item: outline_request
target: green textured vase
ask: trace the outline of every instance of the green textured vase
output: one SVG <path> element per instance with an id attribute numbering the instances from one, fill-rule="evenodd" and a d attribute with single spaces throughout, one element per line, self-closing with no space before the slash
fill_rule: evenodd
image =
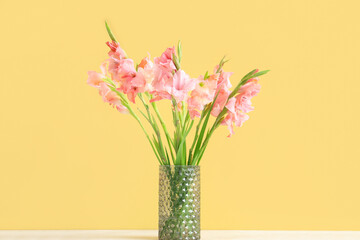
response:
<path id="1" fill-rule="evenodd" d="M 159 170 L 159 240 L 196 240 L 200 239 L 200 166 L 160 165 Z"/>

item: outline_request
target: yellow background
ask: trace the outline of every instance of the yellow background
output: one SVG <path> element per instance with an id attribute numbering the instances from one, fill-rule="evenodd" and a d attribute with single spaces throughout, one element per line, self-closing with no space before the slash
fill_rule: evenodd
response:
<path id="1" fill-rule="evenodd" d="M 0 229 L 157 229 L 157 202 L 158 164 L 141 130 L 130 116 L 122 115 L 102 102 L 96 90 L 86 85 L 87 70 L 99 70 L 100 63 L 107 58 L 108 49 L 104 43 L 108 40 L 103 21 L 108 20 L 122 46 L 137 62 L 149 53 L 156 57 L 180 39 L 183 43 L 183 69 L 195 77 L 214 67 L 225 53 L 231 60 L 224 69 L 235 72 L 231 80 L 235 83 L 252 68 L 271 69 L 270 73 L 261 79 L 262 91 L 254 100 L 255 111 L 250 114 L 250 120 L 230 139 L 226 138 L 227 132 L 224 126 L 213 137 L 202 162 L 202 229 L 360 230 L 360 173 L 359 120 L 360 85 L 359 70 L 360 62 L 359 1 L 308 0 L 296 1 L 71 1 L 2 1 L 0 3 L 0 80 Z M 170 110 L 163 105 L 164 113 L 169 120 Z"/>

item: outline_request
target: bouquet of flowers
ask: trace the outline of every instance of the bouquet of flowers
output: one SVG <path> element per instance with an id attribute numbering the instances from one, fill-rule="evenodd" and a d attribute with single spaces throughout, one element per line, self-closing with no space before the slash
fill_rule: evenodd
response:
<path id="1" fill-rule="evenodd" d="M 192 78 L 181 68 L 182 52 L 181 42 L 175 47 L 167 48 L 163 54 L 152 61 L 149 57 L 145 57 L 140 63 L 136 64 L 119 45 L 107 24 L 105 26 L 112 41 L 105 43 L 110 47 L 109 58 L 100 66 L 101 72 L 89 71 L 87 83 L 91 86 L 97 88 L 102 99 L 117 109 L 120 113 L 129 113 L 138 122 L 150 144 L 160 165 L 198 165 L 200 162 L 211 137 L 216 129 L 221 125 L 226 125 L 230 132 L 229 137 L 233 134 L 233 125 L 240 127 L 250 117 L 246 114 L 255 109 L 251 103 L 251 99 L 260 91 L 259 76 L 266 74 L 269 70 L 261 71 L 257 69 L 251 71 L 242 78 L 235 87 L 231 90 L 232 85 L 230 81 L 231 72 L 226 72 L 222 69 L 227 61 L 223 57 L 219 64 L 215 66 L 213 73 L 206 72 L 203 76 Z M 170 100 L 172 110 L 174 133 L 170 133 L 158 109 L 156 102 L 162 100 Z M 195 137 L 188 149 L 187 136 L 195 124 Z M 153 131 L 153 135 L 149 134 L 144 126 L 143 121 L 148 121 Z M 135 112 L 133 104 L 139 102 L 144 106 L 143 111 L 139 108 Z M 210 125 L 210 117 L 215 117 Z M 142 121 L 140 115 L 145 119 Z"/>
<path id="2" fill-rule="evenodd" d="M 148 56 L 137 64 L 125 54 L 106 23 L 106 29 L 112 41 L 106 43 L 110 47 L 109 58 L 101 66 L 101 72 L 89 71 L 87 83 L 97 89 L 103 100 L 111 105 L 122 113 L 128 113 L 138 122 L 150 144 L 160 164 L 159 179 L 159 239 L 163 240 L 176 239 L 200 239 L 200 171 L 199 164 L 211 137 L 216 129 L 221 125 L 226 125 L 230 132 L 229 137 L 234 133 L 233 126 L 240 127 L 250 117 L 246 114 L 254 109 L 250 100 L 260 91 L 259 76 L 263 75 L 269 71 L 263 71 L 253 70 L 244 76 L 232 90 L 230 80 L 232 73 L 223 71 L 224 64 L 228 61 L 223 57 L 212 73 L 207 72 L 202 76 L 192 78 L 181 68 L 182 52 L 181 42 L 175 47 L 167 48 L 163 54 L 152 61 Z M 172 113 L 173 133 L 169 132 L 168 128 L 159 111 L 156 103 L 161 100 L 167 100 L 171 103 Z M 190 145 L 187 145 L 187 136 L 196 124 L 194 137 Z M 153 132 L 149 134 L 144 126 L 143 121 L 148 122 Z M 134 105 L 137 101 L 143 106 L 142 110 Z"/>

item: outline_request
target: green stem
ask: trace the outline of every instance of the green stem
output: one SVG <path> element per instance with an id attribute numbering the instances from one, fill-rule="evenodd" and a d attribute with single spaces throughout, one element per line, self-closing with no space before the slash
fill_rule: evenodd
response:
<path id="1" fill-rule="evenodd" d="M 193 142 L 191 147 L 189 151 L 188 164 L 188 165 L 192 165 L 193 154 L 193 150 L 198 139 L 198 133 L 202 122 L 204 118 L 206 111 L 206 107 L 202 112 L 201 117 L 200 115 L 200 119 L 196 127 L 196 130 Z"/>
<path id="2" fill-rule="evenodd" d="M 173 150 L 174 144 L 168 132 L 166 125 L 161 116 L 157 106 L 155 102 L 152 102 L 151 104 L 157 116 L 164 131 L 167 141 L 169 148 L 173 163 L 174 163 L 175 160 Z"/>
<path id="3" fill-rule="evenodd" d="M 145 101 L 141 93 L 139 93 L 138 96 L 139 98 L 142 102 L 147 112 L 147 118 L 145 115 L 139 108 L 139 110 L 148 121 L 152 127 L 156 135 L 158 144 L 158 152 L 160 156 L 161 160 L 162 158 L 164 163 L 165 159 L 168 164 L 170 161 L 166 152 L 166 147 L 164 147 L 162 141 L 160 131 L 155 119 L 154 118 L 152 114 L 150 112 L 148 104 Z"/>
<path id="4" fill-rule="evenodd" d="M 131 107 L 129 103 L 126 99 L 124 94 L 116 90 L 116 88 L 112 86 L 109 86 L 110 89 L 118 95 L 121 99 L 122 104 L 127 108 L 131 116 L 133 116 L 137 122 L 138 122 L 147 138 L 154 152 L 154 153 L 158 160 L 161 165 L 165 165 L 165 163 L 161 160 L 160 159 L 159 155 L 157 154 L 154 146 L 150 139 L 150 138 L 142 123 L 140 119 L 136 114 Z M 111 82 L 110 82 L 110 83 L 114 84 Z"/>
<path id="5" fill-rule="evenodd" d="M 156 151 L 151 141 L 149 136 L 142 123 L 140 119 L 139 118 L 132 109 L 130 105 L 128 105 L 126 106 L 129 111 L 130 114 L 134 117 L 141 127 L 146 136 L 146 137 L 148 140 L 158 160 L 161 165 L 165 165 L 165 163 L 161 160 L 160 159 L 160 158 L 156 152 Z"/>

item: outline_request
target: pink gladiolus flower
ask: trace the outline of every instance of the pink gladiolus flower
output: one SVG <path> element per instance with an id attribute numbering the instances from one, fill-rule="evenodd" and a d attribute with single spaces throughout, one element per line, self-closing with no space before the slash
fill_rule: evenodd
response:
<path id="1" fill-rule="evenodd" d="M 214 69 L 214 74 L 219 75 L 217 85 L 218 83 L 218 90 L 220 90 L 222 88 L 230 89 L 232 86 L 230 80 L 230 78 L 233 73 L 231 72 L 225 72 L 222 70 L 221 69 L 220 73 L 217 73 L 219 67 L 217 64 Z"/>
<path id="2" fill-rule="evenodd" d="M 102 97 L 104 102 L 106 102 L 110 104 L 112 106 L 116 107 L 117 110 L 122 113 L 127 113 L 127 108 L 124 106 L 122 104 L 119 96 L 109 88 L 105 82 L 103 82 L 99 84 L 99 93 Z"/>
<path id="3" fill-rule="evenodd" d="M 135 98 L 139 92 L 145 91 L 146 82 L 143 72 L 137 73 L 132 59 L 127 58 L 125 52 L 122 50 L 117 42 L 107 42 L 107 44 L 110 48 L 109 57 L 110 55 L 109 64 L 109 72 L 111 75 L 112 79 L 116 82 L 118 86 L 118 90 L 126 94 L 131 102 L 135 103 Z"/>
<path id="4" fill-rule="evenodd" d="M 108 54 L 110 56 L 109 63 L 109 68 L 108 70 L 111 75 L 111 76 L 114 81 L 121 82 L 123 77 L 128 74 L 132 72 L 135 72 L 134 63 L 132 59 L 128 59 L 125 54 L 124 50 L 122 50 L 117 42 L 107 42 L 107 44 L 110 48 L 110 50 Z"/>
<path id="5" fill-rule="evenodd" d="M 126 54 L 124 50 L 120 47 L 119 43 L 113 41 L 111 42 L 106 42 L 106 43 L 109 47 L 110 48 L 110 52 L 108 53 L 110 57 L 118 59 L 122 59 L 126 58 Z"/>
<path id="6" fill-rule="evenodd" d="M 240 94 L 244 93 L 251 97 L 256 96 L 259 92 L 261 88 L 261 86 L 262 85 L 258 84 L 258 78 L 254 78 L 252 79 L 251 79 L 244 85 L 239 89 L 238 93 Z"/>
<path id="7" fill-rule="evenodd" d="M 213 116 L 217 117 L 223 109 L 224 108 L 228 98 L 231 92 L 227 89 L 225 88 L 221 88 L 221 89 L 216 91 L 216 94 L 218 94 L 212 110 L 211 113 Z"/>
<path id="8" fill-rule="evenodd" d="M 154 91 L 150 93 L 153 94 L 155 97 L 150 100 L 150 102 L 153 102 L 165 99 L 171 99 L 171 94 L 167 93 L 169 92 L 163 91 Z"/>
<path id="9" fill-rule="evenodd" d="M 154 59 L 155 60 L 155 64 L 159 65 L 162 69 L 163 70 L 170 72 L 177 69 L 176 68 L 175 65 L 173 61 L 173 56 L 175 53 L 175 48 L 174 47 L 170 48 L 167 48 L 165 51 L 161 56 Z"/>
<path id="10" fill-rule="evenodd" d="M 109 72 L 111 75 L 113 80 L 119 83 L 121 83 L 125 80 L 123 79 L 128 77 L 128 76 L 133 74 L 136 73 L 135 66 L 134 68 L 134 63 L 132 59 L 123 59 L 117 60 L 113 59 L 109 59 Z"/>
<path id="11" fill-rule="evenodd" d="M 230 132 L 229 138 L 234 132 L 233 129 L 233 122 L 237 127 L 241 127 L 244 122 L 249 119 L 249 115 L 245 114 L 251 111 L 255 108 L 251 104 L 251 98 L 257 95 L 260 90 L 260 84 L 258 84 L 258 79 L 251 79 L 244 85 L 239 89 L 237 96 L 232 98 L 227 101 L 226 108 L 228 109 L 228 113 L 224 120 L 222 121 L 221 125 L 227 125 Z"/>
<path id="12" fill-rule="evenodd" d="M 171 95 L 173 91 L 173 72 L 177 71 L 173 61 L 173 54 L 175 54 L 175 50 L 173 46 L 173 48 L 167 48 L 165 52 L 161 56 L 154 59 L 155 62 L 154 67 L 154 78 L 152 84 L 152 89 L 151 93 L 155 96 L 151 101 L 152 102 L 164 99 L 171 99 Z"/>
<path id="13" fill-rule="evenodd" d="M 246 114 L 240 111 L 238 111 L 237 113 L 236 111 L 235 118 L 235 126 L 240 127 L 244 124 L 243 123 L 249 119 L 249 116 Z"/>
<path id="14" fill-rule="evenodd" d="M 184 101 L 188 98 L 188 93 L 195 88 L 195 81 L 190 78 L 183 70 L 179 70 L 172 76 L 159 78 L 159 76 L 155 76 L 155 80 L 153 82 L 153 87 L 154 91 L 150 92 L 156 97 L 150 100 L 152 102 L 164 99 L 170 99 L 174 97 L 177 103 Z"/>
<path id="15" fill-rule="evenodd" d="M 178 103 L 187 99 L 188 95 L 189 92 L 195 88 L 195 81 L 191 79 L 190 78 L 183 70 L 178 70 L 175 74 L 173 78 L 173 82 L 172 95 L 175 99 L 177 103 Z"/>
<path id="16" fill-rule="evenodd" d="M 232 134 L 234 134 L 233 127 L 233 123 L 235 123 L 235 126 L 240 127 L 241 127 L 244 122 L 249 119 L 249 116 L 242 112 L 236 104 L 237 104 L 237 102 L 236 98 L 232 97 L 228 102 L 226 105 L 227 110 L 228 108 L 228 113 L 224 120 L 223 120 L 221 124 L 223 125 L 227 125 L 228 128 L 230 133 L 228 137 L 231 137 Z"/>
<path id="17" fill-rule="evenodd" d="M 139 92 L 143 92 L 145 91 L 146 81 L 143 74 L 135 72 L 131 72 L 123 76 L 123 80 L 120 87 L 119 86 L 118 90 L 121 91 L 126 94 L 131 102 L 135 103 L 135 98 Z"/>
<path id="18" fill-rule="evenodd" d="M 101 74 L 102 73 L 98 73 L 95 71 L 88 71 L 88 78 L 87 83 L 91 86 L 95 87 L 99 87 L 100 83 L 104 81 L 101 79 L 105 78 L 105 75 Z"/>
<path id="19" fill-rule="evenodd" d="M 234 134 L 233 125 L 233 121 L 237 127 L 241 127 L 243 123 L 249 119 L 249 116 L 244 113 L 240 111 L 234 112 L 236 113 L 229 112 L 221 124 L 227 126 L 229 130 L 230 134 L 227 136 L 230 137 Z"/>
<path id="20" fill-rule="evenodd" d="M 164 99 L 171 99 L 171 96 L 173 84 L 173 77 L 171 73 L 170 73 L 166 75 L 161 74 L 161 71 L 158 70 L 157 66 L 155 66 L 156 69 L 154 79 L 152 83 L 152 90 L 150 93 L 154 95 L 154 98 L 149 101 L 151 102 L 158 101 Z"/>
<path id="21" fill-rule="evenodd" d="M 251 79 L 244 85 L 239 89 L 238 93 L 239 93 L 236 97 L 236 101 L 237 101 L 236 105 L 237 105 L 239 109 L 245 113 L 247 113 L 255 109 L 253 108 L 255 107 L 251 106 L 251 98 L 259 93 L 261 87 L 259 83 L 258 85 L 258 79 Z"/>
<path id="22" fill-rule="evenodd" d="M 219 76 L 218 83 L 217 82 L 218 86 L 218 90 L 222 88 L 229 89 L 232 87 L 230 80 L 230 76 L 234 73 L 230 72 L 226 72 L 222 71 Z"/>
<path id="23" fill-rule="evenodd" d="M 155 73 L 154 65 L 150 60 L 148 57 L 146 58 L 144 58 L 138 66 L 138 73 L 143 75 L 146 83 L 145 87 L 145 91 L 149 92 L 153 91 L 153 89 L 152 82 L 154 81 Z"/>
<path id="24" fill-rule="evenodd" d="M 230 137 L 234 134 L 233 125 L 233 114 L 228 114 L 226 118 L 221 122 L 221 125 L 223 125 L 227 126 L 230 133 L 228 136 L 229 137 Z"/>
<path id="25" fill-rule="evenodd" d="M 230 98 L 226 104 L 226 108 L 227 108 L 229 112 L 234 113 L 236 112 L 236 99 L 237 98 L 234 97 Z"/>
<path id="26" fill-rule="evenodd" d="M 195 109 L 189 109 L 189 114 L 192 120 L 194 120 L 195 117 L 199 117 L 202 115 Z"/>
<path id="27" fill-rule="evenodd" d="M 193 80 L 197 83 L 195 88 L 191 93 L 190 97 L 187 102 L 188 102 L 188 107 L 190 115 L 190 116 L 193 120 L 196 117 L 200 117 L 200 113 L 197 111 L 202 111 L 204 108 L 204 106 L 212 102 L 214 98 L 215 94 L 215 91 L 217 87 L 217 82 L 216 75 L 212 75 L 209 79 L 204 80 L 202 75 L 198 78 L 200 79 L 195 79 Z"/>
<path id="28" fill-rule="evenodd" d="M 217 85 L 216 94 L 219 93 L 214 105 L 213 109 L 211 113 L 213 116 L 217 117 L 223 109 L 231 92 L 229 89 L 231 88 L 230 77 L 233 73 L 229 72 L 225 72 L 221 69 L 220 73 L 216 73 L 218 69 L 219 66 L 216 66 L 214 70 L 215 75 L 218 76 L 217 81 Z"/>
<path id="29" fill-rule="evenodd" d="M 106 62 L 100 66 L 100 68 L 102 73 L 98 73 L 95 71 L 88 71 L 88 78 L 87 82 L 89 85 L 94 87 L 99 88 L 100 83 L 104 81 L 102 79 L 106 78 Z"/>

